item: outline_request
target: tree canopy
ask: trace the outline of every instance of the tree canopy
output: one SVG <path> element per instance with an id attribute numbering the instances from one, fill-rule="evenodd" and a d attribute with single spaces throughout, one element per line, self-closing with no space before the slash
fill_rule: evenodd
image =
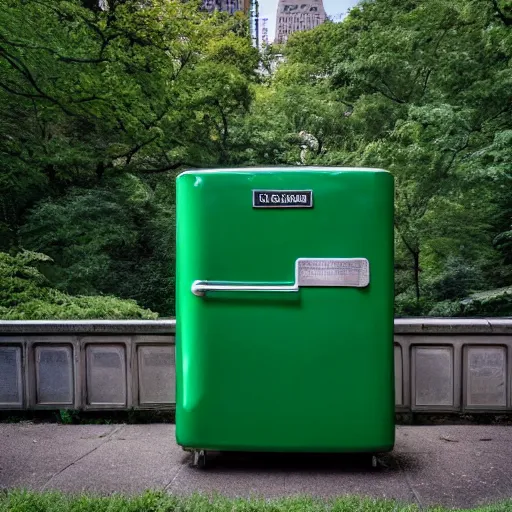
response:
<path id="1" fill-rule="evenodd" d="M 27 250 L 48 255 L 33 262 L 56 293 L 126 298 L 167 317 L 174 314 L 174 178 L 184 168 L 250 165 L 331 165 L 383 167 L 395 175 L 396 307 L 397 315 L 512 315 L 512 5 L 506 0 L 362 0 L 341 23 L 327 22 L 311 31 L 295 33 L 284 47 L 270 46 L 259 52 L 251 45 L 248 21 L 243 14 L 204 13 L 197 2 L 110 0 L 100 5 L 92 0 L 4 0 L 0 14 L 0 250 L 11 267 Z"/>
<path id="2" fill-rule="evenodd" d="M 253 107 L 256 117 L 285 118 L 277 141 L 304 129 L 318 140 L 317 149 L 308 152 L 308 164 L 379 166 L 392 172 L 396 182 L 395 215 L 396 239 L 396 285 L 398 314 L 443 314 L 442 302 L 462 299 L 475 290 L 498 288 L 511 283 L 510 249 L 512 162 L 510 151 L 512 119 L 512 34 L 511 30 L 512 10 L 509 3 L 490 0 L 426 1 L 365 0 L 353 9 L 342 23 L 326 23 L 312 31 L 294 34 L 284 49 L 285 58 L 264 94 L 256 97 L 263 108 Z M 299 143 L 282 148 L 280 154 L 285 162 L 299 160 Z"/>

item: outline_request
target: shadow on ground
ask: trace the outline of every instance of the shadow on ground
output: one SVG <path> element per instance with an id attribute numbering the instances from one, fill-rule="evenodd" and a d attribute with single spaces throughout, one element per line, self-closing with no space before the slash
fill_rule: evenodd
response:
<path id="1" fill-rule="evenodd" d="M 200 471 L 239 471 L 245 474 L 251 472 L 259 473 L 263 471 L 279 473 L 301 473 L 305 471 L 310 472 L 330 474 L 356 473 L 374 475 L 380 472 L 400 472 L 405 468 L 412 473 L 421 467 L 421 461 L 413 454 L 385 453 L 377 454 L 377 467 L 372 467 L 372 454 L 363 453 L 351 454 L 266 453 L 239 452 L 207 452 L 207 463 L 206 468 L 195 468 Z M 191 453 L 184 455 L 183 462 L 193 468 Z"/>

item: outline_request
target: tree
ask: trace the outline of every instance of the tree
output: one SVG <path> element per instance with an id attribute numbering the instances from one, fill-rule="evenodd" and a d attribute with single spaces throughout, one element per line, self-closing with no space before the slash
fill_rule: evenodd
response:
<path id="1" fill-rule="evenodd" d="M 52 259 L 52 265 L 43 267 L 45 274 L 56 287 L 75 295 L 90 295 L 107 294 L 135 300 L 144 306 L 167 316 L 174 314 L 174 179 L 169 184 L 160 179 L 153 179 L 154 183 L 148 183 L 133 175 L 127 174 L 117 178 L 105 180 L 101 186 L 74 189 L 58 200 L 52 199 L 40 202 L 29 214 L 21 232 L 23 246 L 49 255 Z"/>
<path id="2" fill-rule="evenodd" d="M 134 0 L 112 1 L 98 9 L 98 3 L 73 0 L 6 0 L 0 19 L 0 250 L 14 252 L 24 249 L 47 252 L 56 264 L 40 264 L 52 284 L 71 294 L 111 294 L 135 300 L 168 316 L 174 312 L 174 180 L 176 173 L 187 167 L 226 164 L 231 160 L 231 127 L 247 110 L 252 100 L 251 85 L 256 79 L 258 52 L 251 46 L 247 20 L 243 15 L 209 14 L 200 11 L 196 2 L 157 0 L 142 4 Z"/>
<path id="3" fill-rule="evenodd" d="M 198 10 L 196 5 L 175 0 L 156 0 L 145 6 L 134 0 L 110 3 L 107 11 L 84 7 L 76 1 L 28 0 L 21 5 L 18 1 L 8 0 L 0 15 L 0 106 L 2 137 L 0 144 L 0 163 L 3 169 L 1 186 L 5 194 L 4 203 L 11 208 L 1 219 L 15 231 L 22 221 L 23 213 L 36 197 L 50 193 L 60 193 L 70 185 L 82 185 L 124 172 L 157 173 L 178 169 L 184 166 L 212 164 L 226 159 L 228 131 L 224 129 L 224 120 L 246 108 L 250 100 L 248 84 L 253 80 L 257 53 L 251 47 L 249 37 L 241 32 L 241 20 L 209 15 Z M 220 127 L 220 143 L 212 144 L 212 132 L 205 128 L 207 118 Z M 11 197 L 19 198 L 15 206 L 8 203 Z M 25 193 L 35 189 L 35 196 Z"/>
<path id="4" fill-rule="evenodd" d="M 0 250 L 15 253 L 23 248 L 45 252 L 56 261 L 52 266 L 42 262 L 40 267 L 59 290 L 77 293 L 107 293 L 135 300 L 161 314 L 173 314 L 174 178 L 183 168 L 255 165 L 330 165 L 382 167 L 393 173 L 396 185 L 396 314 L 461 314 L 477 308 L 506 312 L 512 276 L 512 211 L 511 180 L 512 104 L 511 100 L 512 14 L 508 0 L 364 0 L 340 23 L 327 22 L 311 31 L 295 33 L 284 46 L 268 46 L 260 56 L 250 43 L 249 25 L 243 14 L 201 13 L 197 2 L 113 0 L 99 4 L 83 0 L 5 0 L 0 21 Z M 467 296 L 484 298 L 465 302 Z"/>
<path id="5" fill-rule="evenodd" d="M 510 182 L 510 156 L 506 142 L 512 123 L 512 104 L 510 100 L 510 63 L 512 44 L 507 3 L 491 0 L 454 1 L 432 0 L 424 2 L 389 0 L 367 0 L 355 7 L 341 24 L 327 23 L 312 31 L 295 34 L 284 49 L 286 60 L 279 68 L 270 84 L 274 110 L 285 115 L 288 131 L 276 132 L 282 141 L 290 131 L 306 130 L 320 140 L 325 138 L 324 151 L 312 156 L 310 163 L 382 167 L 394 173 L 396 185 L 397 294 L 413 301 L 415 314 L 428 312 L 435 297 L 434 288 L 453 279 L 461 268 L 448 262 L 463 260 L 483 276 L 474 286 L 498 286 L 510 281 L 510 197 L 505 188 Z M 311 97 L 317 97 L 317 103 L 309 103 Z"/>

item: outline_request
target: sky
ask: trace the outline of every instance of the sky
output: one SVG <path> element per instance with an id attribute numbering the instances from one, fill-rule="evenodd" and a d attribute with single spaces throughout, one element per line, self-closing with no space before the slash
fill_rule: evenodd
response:
<path id="1" fill-rule="evenodd" d="M 268 18 L 269 39 L 270 43 L 274 39 L 275 31 L 276 12 L 278 0 L 259 0 L 260 18 Z M 324 7 L 328 16 L 346 13 L 348 9 L 357 4 L 358 0 L 324 0 Z"/>

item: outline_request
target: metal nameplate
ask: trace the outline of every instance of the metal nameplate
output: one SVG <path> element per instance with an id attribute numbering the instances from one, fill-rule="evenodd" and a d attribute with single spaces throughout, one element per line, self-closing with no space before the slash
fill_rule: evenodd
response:
<path id="1" fill-rule="evenodd" d="M 301 258 L 296 261 L 296 277 L 298 286 L 351 287 L 363 288 L 369 285 L 369 261 L 365 258 Z"/>
<path id="2" fill-rule="evenodd" d="M 253 208 L 313 208 L 313 190 L 253 190 Z"/>

